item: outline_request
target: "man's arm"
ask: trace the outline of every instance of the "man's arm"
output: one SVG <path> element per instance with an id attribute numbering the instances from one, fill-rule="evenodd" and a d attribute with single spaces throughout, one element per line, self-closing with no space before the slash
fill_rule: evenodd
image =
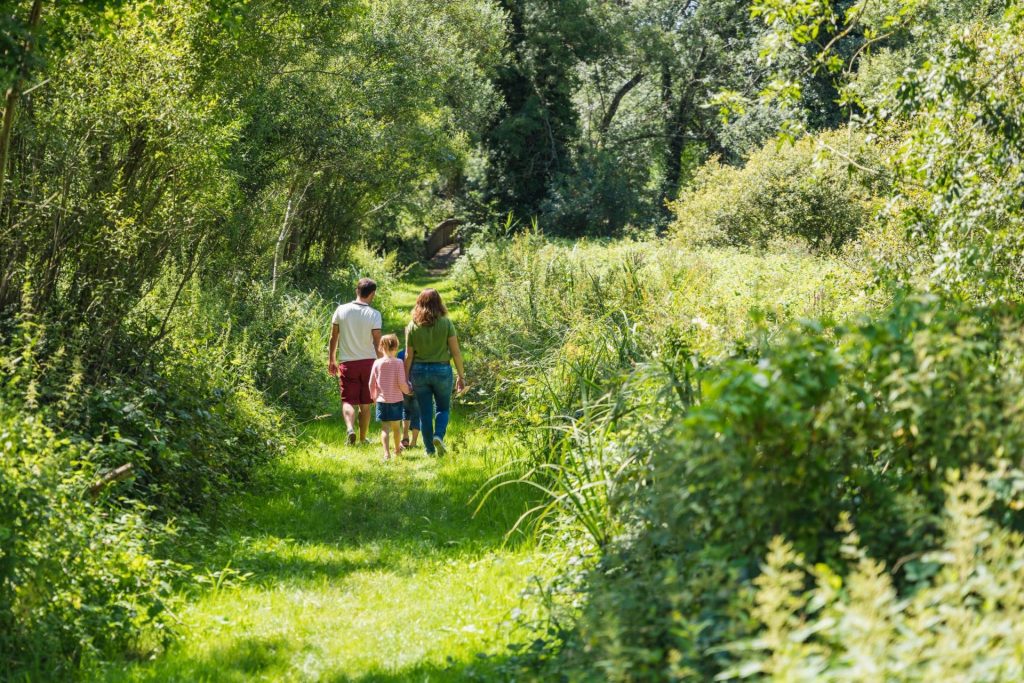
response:
<path id="1" fill-rule="evenodd" d="M 336 360 L 336 350 L 340 331 L 339 324 L 332 324 L 332 330 L 329 345 L 329 360 L 328 371 L 331 376 L 338 376 L 338 368 Z"/>
<path id="2" fill-rule="evenodd" d="M 372 334 L 374 350 L 378 359 L 384 357 L 383 353 L 380 349 L 380 342 L 382 335 L 381 329 L 372 329 Z"/>

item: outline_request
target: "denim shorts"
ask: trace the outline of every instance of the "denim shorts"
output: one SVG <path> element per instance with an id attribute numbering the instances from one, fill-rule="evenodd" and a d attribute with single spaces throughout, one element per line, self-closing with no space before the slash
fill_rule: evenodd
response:
<path id="1" fill-rule="evenodd" d="M 376 402 L 376 419 L 380 422 L 398 422 L 403 420 L 403 401 L 392 403 Z"/>

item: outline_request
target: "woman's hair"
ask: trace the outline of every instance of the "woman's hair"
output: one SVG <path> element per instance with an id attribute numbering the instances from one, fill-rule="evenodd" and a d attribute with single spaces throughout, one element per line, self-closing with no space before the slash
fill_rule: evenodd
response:
<path id="1" fill-rule="evenodd" d="M 442 301 L 441 297 L 437 290 L 429 288 L 422 291 L 418 297 L 412 313 L 413 322 L 418 326 L 432 326 L 440 318 L 446 316 L 448 312 Z"/>
<path id="2" fill-rule="evenodd" d="M 387 354 L 397 354 L 399 347 L 399 340 L 396 334 L 388 334 L 381 337 L 379 346 L 382 351 Z"/>

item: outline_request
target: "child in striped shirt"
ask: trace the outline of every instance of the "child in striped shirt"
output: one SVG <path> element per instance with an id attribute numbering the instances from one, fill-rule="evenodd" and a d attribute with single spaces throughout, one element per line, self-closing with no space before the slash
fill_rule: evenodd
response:
<path id="1" fill-rule="evenodd" d="M 389 435 L 393 437 L 396 457 L 403 449 L 400 442 L 403 416 L 403 396 L 412 392 L 406 377 L 404 363 L 396 357 L 399 349 L 399 339 L 394 333 L 382 337 L 380 341 L 380 351 L 385 355 L 374 362 L 369 377 L 370 397 L 376 404 L 376 416 L 382 427 L 381 440 L 383 448 L 383 460 L 387 462 L 393 459 L 389 443 Z"/>

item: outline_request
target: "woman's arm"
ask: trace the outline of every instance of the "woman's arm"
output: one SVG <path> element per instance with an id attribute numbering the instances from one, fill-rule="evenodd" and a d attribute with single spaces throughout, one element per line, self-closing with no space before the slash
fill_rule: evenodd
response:
<path id="1" fill-rule="evenodd" d="M 408 382 L 408 375 L 403 365 L 400 375 L 399 380 L 399 386 L 404 395 L 412 395 L 412 389 Z"/>
<path id="2" fill-rule="evenodd" d="M 456 390 L 459 393 L 465 391 L 466 385 L 463 360 L 457 337 L 454 335 L 448 338 L 448 346 L 457 371 Z"/>
<path id="3" fill-rule="evenodd" d="M 409 342 L 409 332 L 407 328 L 406 332 L 405 353 L 404 363 L 407 378 L 411 376 L 411 366 L 412 366 L 415 353 Z"/>

